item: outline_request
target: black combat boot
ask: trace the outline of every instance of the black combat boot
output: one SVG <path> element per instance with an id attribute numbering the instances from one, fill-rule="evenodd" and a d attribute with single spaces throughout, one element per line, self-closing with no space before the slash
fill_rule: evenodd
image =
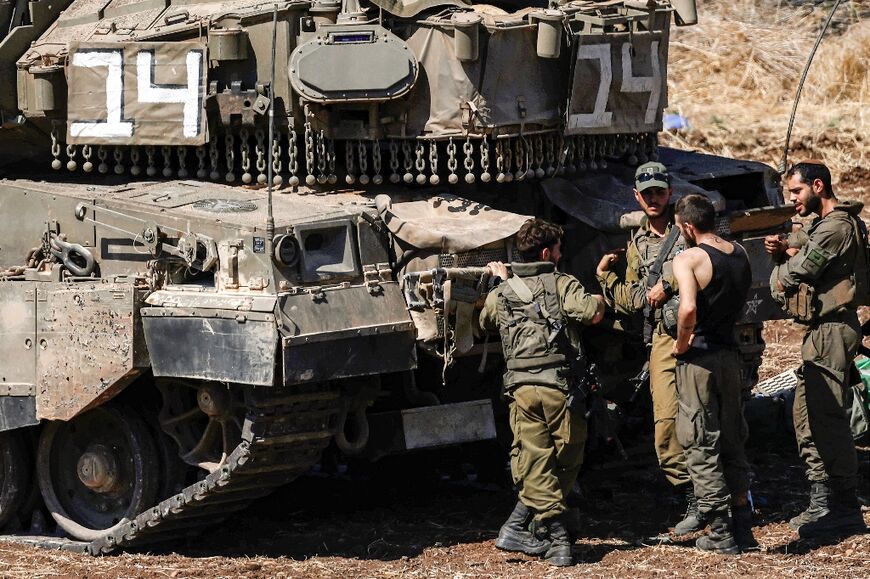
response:
<path id="1" fill-rule="evenodd" d="M 685 487 L 687 509 L 683 519 L 674 527 L 674 535 L 678 536 L 682 536 L 702 530 L 706 527 L 707 521 L 703 518 L 698 509 L 698 503 L 693 491 L 692 483 L 688 483 Z"/>
<path id="2" fill-rule="evenodd" d="M 574 565 L 573 556 L 571 550 L 571 543 L 568 536 L 568 532 L 565 523 L 565 515 L 563 514 L 558 516 L 549 518 L 544 521 L 533 520 L 532 525 L 532 529 L 535 536 L 540 539 L 544 538 L 550 544 L 549 548 L 543 556 L 544 560 L 552 565 L 561 567 Z"/>
<path id="3" fill-rule="evenodd" d="M 747 503 L 745 504 L 732 506 L 732 513 L 733 529 L 736 542 L 740 551 L 743 552 L 760 550 L 759 545 L 754 536 L 752 531 L 753 521 L 752 523 L 753 516 L 751 506 Z"/>
<path id="4" fill-rule="evenodd" d="M 829 500 L 831 493 L 830 487 L 825 483 L 813 483 L 811 486 L 809 507 L 789 521 L 789 527 L 793 530 L 797 531 L 805 524 L 818 520 L 829 513 Z"/>
<path id="5" fill-rule="evenodd" d="M 569 542 L 573 545 L 579 537 L 581 533 L 582 524 L 581 519 L 581 514 L 579 508 L 575 507 L 569 507 L 565 513 L 565 524 L 568 534 Z"/>
<path id="6" fill-rule="evenodd" d="M 819 539 L 841 537 L 867 532 L 867 528 L 864 522 L 859 503 L 854 489 L 834 491 L 830 496 L 828 502 L 828 512 L 817 518 L 802 525 L 798 530 L 800 537 L 806 539 Z"/>
<path id="7" fill-rule="evenodd" d="M 530 555 L 543 555 L 550 547 L 550 542 L 536 537 L 528 528 L 534 513 L 518 499 L 513 511 L 501 528 L 495 544 L 497 548 L 508 551 L 524 553 Z"/>
<path id="8" fill-rule="evenodd" d="M 709 514 L 710 526 L 710 534 L 699 538 L 696 542 L 696 547 L 704 551 L 714 552 L 722 554 L 736 554 L 740 552 L 734 536 L 731 518 L 727 511 L 717 511 Z"/>

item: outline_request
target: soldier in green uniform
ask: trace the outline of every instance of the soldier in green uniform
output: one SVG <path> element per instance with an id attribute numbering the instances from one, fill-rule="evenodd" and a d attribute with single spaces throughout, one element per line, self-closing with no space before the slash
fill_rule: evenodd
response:
<path id="1" fill-rule="evenodd" d="M 631 239 L 627 251 L 627 263 L 625 281 L 621 280 L 610 268 L 620 257 L 615 253 L 606 254 L 599 263 L 596 272 L 608 305 L 619 312 L 631 316 L 644 312 L 644 338 L 649 350 L 650 386 L 653 404 L 655 448 L 660 466 L 668 481 L 680 492 L 686 495 L 686 517 L 675 526 L 675 534 L 684 535 L 702 529 L 705 524 L 698 516 L 697 506 L 682 447 L 677 439 L 675 428 L 677 405 L 675 378 L 675 360 L 671 355 L 674 340 L 664 329 L 661 318 L 661 306 L 676 293 L 677 285 L 672 273 L 672 258 L 685 249 L 685 242 L 675 227 L 672 207 L 669 203 L 672 193 L 666 167 L 660 163 L 650 162 L 637 167 L 635 178 L 635 197 L 645 216 L 644 222 Z M 650 285 L 650 274 L 658 260 L 659 266 L 653 275 L 660 278 Z M 660 252 L 666 245 L 668 250 L 659 262 Z M 676 237 L 669 240 L 669 233 Z"/>
<path id="2" fill-rule="evenodd" d="M 826 166 L 816 163 L 798 163 L 787 172 L 786 189 L 800 216 L 816 215 L 799 250 L 790 246 L 789 241 L 770 235 L 765 241 L 766 248 L 779 263 L 771 275 L 771 292 L 805 329 L 801 351 L 803 363 L 799 370 L 793 410 L 793 419 L 799 452 L 807 467 L 807 477 L 811 483 L 809 508 L 790 520 L 790 527 L 806 538 L 864 532 L 865 526 L 856 497 L 857 475 L 857 460 L 845 404 L 849 387 L 849 372 L 862 337 L 856 307 L 867 296 L 860 296 L 867 270 L 865 244 L 866 230 L 858 216 L 863 205 L 838 200 L 832 189 L 830 172 Z"/>
<path id="3" fill-rule="evenodd" d="M 571 362 L 579 352 L 579 324 L 595 324 L 604 317 L 603 296 L 588 294 L 576 278 L 555 271 L 560 257 L 562 228 L 538 219 L 525 222 L 517 234 L 516 246 L 524 262 L 511 264 L 512 277 L 502 262 L 488 264 L 494 274 L 504 280 L 488 294 L 480 316 L 480 325 L 484 330 L 500 332 L 506 366 L 503 389 L 510 402 L 510 423 L 514 438 L 511 453 L 511 471 L 519 492 L 519 499 L 512 514 L 501 528 L 496 547 L 542 556 L 555 566 L 571 565 L 573 561 L 566 523 L 566 497 L 574 483 L 582 463 L 587 427 L 583 411 L 569 410 L 568 397 L 571 384 Z"/>

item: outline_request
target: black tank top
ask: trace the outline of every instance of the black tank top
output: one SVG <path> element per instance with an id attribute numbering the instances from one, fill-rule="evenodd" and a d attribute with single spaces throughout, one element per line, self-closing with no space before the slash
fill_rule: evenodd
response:
<path id="1" fill-rule="evenodd" d="M 707 244 L 702 244 L 698 246 L 708 254 L 712 265 L 712 277 L 707 286 L 699 291 L 697 302 L 697 313 L 693 348 L 708 350 L 724 348 L 733 348 L 737 345 L 734 335 L 734 329 L 744 307 L 752 279 L 750 266 L 746 253 L 740 245 L 732 243 L 733 251 L 727 254 Z"/>

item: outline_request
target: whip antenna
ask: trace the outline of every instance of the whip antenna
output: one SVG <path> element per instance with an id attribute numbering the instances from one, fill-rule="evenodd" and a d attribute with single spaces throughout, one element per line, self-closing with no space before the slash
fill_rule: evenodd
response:
<path id="1" fill-rule="evenodd" d="M 802 89 L 815 54 L 832 20 L 833 16 L 840 4 L 842 0 L 836 0 L 822 28 L 810 53 L 802 74 L 796 93 L 792 109 L 788 127 L 782 159 L 779 166 L 779 173 L 782 174 L 786 171 L 790 140 L 797 109 L 801 94 Z"/>
<path id="2" fill-rule="evenodd" d="M 268 243 L 271 250 L 273 241 L 275 226 L 273 212 L 273 150 L 274 128 L 275 84 L 276 42 L 277 32 L 277 21 L 278 5 L 275 3 L 273 13 L 273 23 L 271 53 L 271 72 L 269 88 L 269 98 L 270 102 L 268 114 L 268 135 L 267 158 L 267 209 L 266 232 Z"/>

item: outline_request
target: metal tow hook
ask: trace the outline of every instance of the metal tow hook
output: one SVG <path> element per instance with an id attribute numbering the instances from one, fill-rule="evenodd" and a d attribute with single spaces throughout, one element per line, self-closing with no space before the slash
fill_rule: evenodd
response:
<path id="1" fill-rule="evenodd" d="M 76 277 L 85 277 L 90 275 L 94 270 L 96 262 L 91 252 L 80 244 L 73 243 L 69 243 L 57 237 L 50 238 L 50 250 L 52 255 L 59 259 L 68 270 Z"/>

